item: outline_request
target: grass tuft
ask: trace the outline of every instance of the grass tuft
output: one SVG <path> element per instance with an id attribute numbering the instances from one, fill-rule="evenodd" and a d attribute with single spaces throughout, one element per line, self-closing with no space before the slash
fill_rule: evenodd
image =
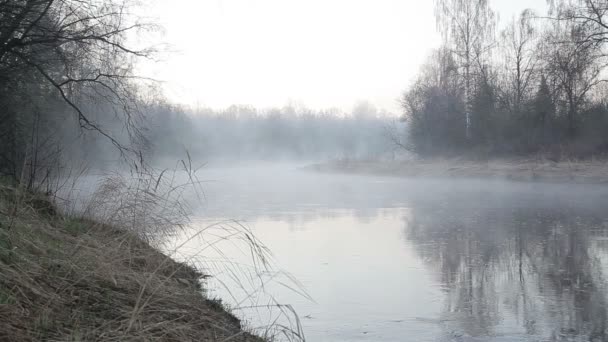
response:
<path id="1" fill-rule="evenodd" d="M 49 340 L 54 341 L 78 341 L 93 340 L 116 341 L 263 341 L 244 331 L 238 319 L 226 311 L 221 305 L 203 296 L 200 280 L 203 276 L 200 272 L 184 263 L 177 262 L 150 246 L 147 241 L 134 232 L 76 217 L 64 217 L 40 194 L 23 194 L 17 189 L 4 186 L 0 191 L 0 340 L 21 341 Z"/>
<path id="2" fill-rule="evenodd" d="M 163 244 L 190 228 L 190 201 L 202 201 L 204 193 L 189 158 L 173 170 L 138 169 L 127 175 L 118 173 L 86 179 L 81 190 L 77 188 L 78 178 L 91 176 L 79 172 L 74 179 L 55 180 L 59 187 L 49 187 L 42 193 L 26 190 L 17 184 L 0 179 L 0 341 L 82 341 L 93 340 L 116 341 L 305 341 L 299 318 L 292 307 L 273 301 L 267 305 L 246 306 L 243 301 L 233 310 L 266 309 L 279 310 L 278 316 L 267 325 L 255 327 L 244 327 L 241 321 L 229 312 L 221 301 L 207 298 L 202 282 L 211 275 L 200 270 L 218 272 L 200 265 L 205 251 L 216 251 L 222 260 L 212 260 L 236 279 L 236 286 L 245 288 L 238 280 L 243 277 L 258 288 L 245 298 L 254 303 L 266 284 L 279 276 L 270 266 L 270 252 L 244 225 L 221 223 L 202 228 L 184 242 L 200 239 L 197 252 L 183 258 L 179 246 L 174 250 L 163 249 Z M 221 242 L 240 243 L 255 266 L 250 269 L 242 268 L 227 257 L 219 246 Z M 85 196 L 80 195 L 93 183 L 92 179 L 102 181 Z"/>

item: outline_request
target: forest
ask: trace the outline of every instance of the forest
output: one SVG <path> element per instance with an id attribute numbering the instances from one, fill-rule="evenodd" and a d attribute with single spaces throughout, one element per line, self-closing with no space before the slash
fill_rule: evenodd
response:
<path id="1" fill-rule="evenodd" d="M 430 54 L 418 77 L 404 94 L 401 101 L 405 120 L 409 126 L 409 148 L 422 155 L 462 155 L 479 157 L 541 155 L 550 159 L 599 157 L 608 152 L 608 109 L 606 99 L 607 91 L 605 75 L 608 23 L 606 19 L 608 8 L 606 1 L 590 0 L 573 1 L 559 0 L 549 1 L 549 13 L 537 13 L 528 9 L 500 26 L 497 14 L 487 0 L 442 0 L 436 2 L 436 14 L 437 26 L 443 37 L 443 44 Z"/>

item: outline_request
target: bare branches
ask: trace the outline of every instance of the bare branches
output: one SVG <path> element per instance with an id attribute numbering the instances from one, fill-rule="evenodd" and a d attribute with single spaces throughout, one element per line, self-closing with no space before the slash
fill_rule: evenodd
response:
<path id="1" fill-rule="evenodd" d="M 575 24 L 584 34 L 577 36 L 577 43 L 582 45 L 593 44 L 600 46 L 608 41 L 608 0 L 547 0 L 551 7 L 551 13 L 554 15 L 549 18 L 558 21 L 568 22 Z"/>
<path id="2" fill-rule="evenodd" d="M 533 20 L 534 15 L 531 11 L 525 10 L 516 21 L 515 18 L 501 33 L 501 46 L 504 59 L 504 83 L 502 95 L 504 101 L 510 109 L 512 113 L 521 113 L 523 103 L 528 100 L 531 93 L 529 88 L 534 85 L 532 81 L 535 77 L 539 62 L 540 57 L 536 51 L 538 34 L 538 30 Z"/>
<path id="3" fill-rule="evenodd" d="M 455 54 L 461 72 L 465 95 L 466 137 L 471 138 L 471 113 L 473 86 L 472 80 L 474 71 L 478 71 L 484 77 L 486 76 L 482 67 L 475 70 L 474 65 L 484 65 L 484 58 L 489 52 L 488 46 L 492 45 L 496 21 L 495 13 L 490 7 L 487 0 L 435 0 L 437 25 L 445 40 L 446 45 Z"/>
<path id="4" fill-rule="evenodd" d="M 94 130 L 98 132 L 110 140 L 121 152 L 128 149 L 110 135 L 88 119 L 81 109 L 71 100 L 62 87 L 62 84 L 57 84 L 54 80 L 43 68 L 36 64 L 30 61 L 24 55 L 19 55 L 26 63 L 32 66 L 38 70 L 45 78 L 49 82 L 57 89 L 61 96 L 68 105 L 77 112 L 79 121 L 81 127 L 85 129 Z"/>
<path id="5" fill-rule="evenodd" d="M 552 26 L 544 38 L 547 43 L 544 53 L 545 57 L 545 70 L 549 77 L 553 78 L 559 98 L 566 104 L 566 116 L 568 124 L 568 136 L 573 137 L 577 128 L 578 117 L 590 91 L 601 82 L 601 76 L 606 56 L 603 50 L 603 44 L 592 41 L 589 37 L 601 37 L 605 34 L 588 25 L 589 21 L 580 21 L 581 16 L 576 14 L 581 11 L 581 7 L 565 7 L 563 3 L 558 12 L 557 21 L 551 22 Z M 597 11 L 590 0 L 585 2 L 588 11 Z M 575 6 L 573 3 L 568 6 Z"/>
<path id="6" fill-rule="evenodd" d="M 155 50 L 130 47 L 129 37 L 137 31 L 154 29 L 154 25 L 140 21 L 129 12 L 133 4 L 128 0 L 101 0 L 93 2 L 78 0 L 17 0 L 0 4 L 0 80 L 20 79 L 33 72 L 42 76 L 42 80 L 56 90 L 65 104 L 75 112 L 82 129 L 97 131 L 118 148 L 122 153 L 136 151 L 125 145 L 96 123 L 81 102 L 86 98 L 93 98 L 97 101 L 104 101 L 110 110 L 123 116 L 126 130 L 134 141 L 142 138 L 138 122 L 137 97 L 132 90 L 135 83 L 151 80 L 133 75 L 131 66 L 134 59 L 151 57 Z"/>

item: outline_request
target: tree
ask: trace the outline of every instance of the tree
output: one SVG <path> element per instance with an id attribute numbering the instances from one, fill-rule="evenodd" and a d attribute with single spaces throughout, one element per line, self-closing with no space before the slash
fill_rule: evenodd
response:
<path id="1" fill-rule="evenodd" d="M 577 38 L 577 43 L 582 44 L 604 45 L 608 40 L 608 22 L 607 18 L 608 12 L 608 0 L 547 0 L 550 6 L 552 18 L 559 21 L 568 21 L 574 23 L 581 28 L 581 32 L 586 32 Z"/>
<path id="2" fill-rule="evenodd" d="M 421 74 L 409 91 L 405 93 L 402 99 L 402 107 L 404 111 L 404 117 L 408 124 L 409 138 L 414 151 L 423 154 L 436 154 L 451 151 L 455 151 L 463 147 L 467 139 L 465 134 L 466 120 L 464 109 L 463 92 L 459 82 L 456 62 L 448 49 L 440 49 L 433 52 L 425 65 Z"/>
<path id="3" fill-rule="evenodd" d="M 495 133 L 493 116 L 496 115 L 496 101 L 495 88 L 491 80 L 489 67 L 484 67 L 479 77 L 475 79 L 476 84 L 475 91 L 471 99 L 471 104 L 470 111 L 472 119 L 470 138 L 470 142 L 476 145 L 487 147 L 491 142 L 491 138 Z"/>
<path id="4" fill-rule="evenodd" d="M 403 109 L 408 122 L 410 144 L 419 154 L 431 154 L 472 152 L 478 154 L 500 153 L 515 154 L 545 153 L 583 157 L 608 151 L 608 139 L 604 136 L 608 124 L 608 108 L 600 84 L 604 83 L 604 68 L 608 59 L 605 47 L 608 36 L 606 16 L 608 12 L 608 0 L 550 0 L 551 8 L 548 18 L 541 19 L 530 10 L 523 11 L 519 17 L 511 21 L 501 33 L 499 55 L 495 54 L 493 36 L 495 17 L 487 2 L 482 0 L 436 0 L 436 17 L 439 29 L 444 36 L 446 48 L 434 55 L 422 69 L 418 79 L 403 97 Z M 463 129 L 464 140 L 453 132 Z"/>
<path id="5" fill-rule="evenodd" d="M 582 39 L 589 34 L 586 28 L 575 21 L 555 21 L 545 37 L 546 42 L 544 54 L 547 72 L 554 79 L 557 86 L 557 92 L 559 99 L 565 103 L 565 114 L 567 122 L 567 129 L 568 137 L 573 139 L 577 132 L 578 116 L 591 90 L 602 81 L 601 77 L 603 56 L 600 46 L 593 44 L 581 44 Z"/>
<path id="6" fill-rule="evenodd" d="M 493 38 L 496 20 L 494 11 L 490 7 L 487 0 L 436 0 L 436 6 L 435 13 L 438 27 L 444 37 L 446 44 L 451 51 L 455 55 L 464 88 L 466 128 L 467 139 L 471 137 L 471 114 L 472 98 L 474 93 L 473 82 L 475 67 L 485 64 L 483 60 L 489 52 Z"/>
<path id="7" fill-rule="evenodd" d="M 516 21 L 514 18 L 501 33 L 502 41 L 502 48 L 505 59 L 505 83 L 504 99 L 511 113 L 518 115 L 522 112 L 524 103 L 528 100 L 526 95 L 530 94 L 530 89 L 533 85 L 536 71 L 538 64 L 538 59 L 535 50 L 537 46 L 536 42 L 537 32 L 533 19 L 535 15 L 531 10 L 524 10 Z"/>
<path id="8" fill-rule="evenodd" d="M 131 142 L 143 142 L 135 83 L 144 80 L 134 74 L 132 66 L 136 59 L 150 57 L 154 50 L 130 47 L 129 38 L 141 30 L 152 29 L 153 25 L 139 21 L 131 12 L 133 5 L 129 0 L 99 0 L 93 1 L 71 0 L 0 0 L 0 88 L 3 92 L 0 96 L 0 103 L 3 107 L 3 124 L 21 126 L 0 128 L 1 132 L 12 131 L 21 134 L 31 129 L 23 127 L 31 124 L 33 115 L 41 115 L 48 121 L 53 113 L 70 111 L 74 113 L 81 129 L 98 132 L 110 141 L 122 152 L 137 152 L 101 125 L 100 112 L 113 113 L 121 119 Z M 2 162 L 17 165 L 26 164 L 24 154 L 1 150 Z M 3 146 L 21 146 L 22 142 L 16 142 L 14 134 L 3 134 L 0 138 Z M 13 102 L 18 98 L 37 105 L 29 109 L 21 103 Z M 60 110 L 50 110 L 52 103 L 56 109 L 59 101 L 65 106 Z M 14 166 L 10 172 L 15 178 L 20 172 Z"/>
<path id="9" fill-rule="evenodd" d="M 551 91 L 544 76 L 541 76 L 540 86 L 539 87 L 533 102 L 533 110 L 536 115 L 536 120 L 538 124 L 540 132 L 540 144 L 545 145 L 548 141 L 549 128 L 548 125 L 549 121 L 555 116 L 555 105 L 553 101 Z"/>

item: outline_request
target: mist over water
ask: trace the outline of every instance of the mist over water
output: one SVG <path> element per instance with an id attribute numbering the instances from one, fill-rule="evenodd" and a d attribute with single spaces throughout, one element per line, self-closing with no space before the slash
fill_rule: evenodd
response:
<path id="1" fill-rule="evenodd" d="M 281 303 L 292 304 L 299 315 L 309 341 L 538 341 L 603 340 L 606 321 L 606 270 L 608 231 L 607 190 L 600 186 L 527 183 L 475 180 L 412 179 L 313 173 L 299 169 L 300 165 L 267 163 L 240 167 L 205 169 L 206 203 L 197 209 L 192 229 L 215 222 L 235 219 L 246 225 L 273 253 L 278 265 L 298 279 L 313 301 L 276 282 L 268 282 L 265 292 Z M 212 295 L 221 297 L 233 307 L 246 306 L 239 300 L 248 296 L 229 286 L 231 293 L 224 286 L 232 280 L 226 273 L 217 272 L 210 282 Z M 254 327 L 266 318 L 261 309 L 237 311 Z M 222 252 L 235 262 L 248 263 L 248 256 L 237 249 L 223 248 Z M 183 255 L 197 250 L 197 239 L 182 245 Z M 260 295 L 255 303 L 266 303 L 264 295 Z"/>
<path id="2" fill-rule="evenodd" d="M 0 340 L 72 340 L 77 339 L 259 341 L 608 341 L 608 78 L 608 0 L 547 0 L 321 1 L 233 0 L 203 1 L 75 0 L 0 0 Z"/>

